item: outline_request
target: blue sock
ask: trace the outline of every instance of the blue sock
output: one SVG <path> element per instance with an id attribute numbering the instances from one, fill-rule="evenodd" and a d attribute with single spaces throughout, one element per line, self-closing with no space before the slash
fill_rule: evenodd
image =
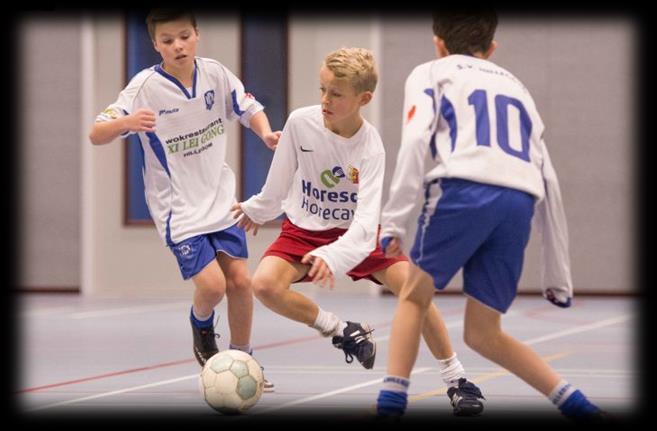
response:
<path id="1" fill-rule="evenodd" d="M 190 312 L 190 318 L 193 324 L 198 328 L 209 328 L 213 326 L 214 315 L 214 310 L 208 319 L 203 321 L 196 318 L 196 317 L 193 312 L 193 307 L 192 305 L 192 309 Z"/>
<path id="2" fill-rule="evenodd" d="M 592 404 L 580 390 L 576 390 L 558 407 L 564 416 L 572 418 L 577 418 L 589 416 L 598 412 L 599 408 Z"/>
<path id="3" fill-rule="evenodd" d="M 381 390 L 377 400 L 377 415 L 382 416 L 399 416 L 404 413 L 407 405 L 407 393 L 385 390 Z"/>

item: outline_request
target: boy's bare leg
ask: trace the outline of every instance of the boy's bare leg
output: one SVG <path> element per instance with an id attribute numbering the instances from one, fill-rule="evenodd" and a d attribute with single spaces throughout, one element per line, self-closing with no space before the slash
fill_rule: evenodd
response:
<path id="1" fill-rule="evenodd" d="M 230 330 L 230 342 L 232 345 L 243 346 L 249 345 L 252 327 L 253 309 L 253 291 L 246 261 L 245 259 L 235 259 L 223 253 L 219 253 L 217 259 L 223 271 L 226 281 L 227 312 L 228 316 L 228 323 Z"/>
<path id="2" fill-rule="evenodd" d="M 226 290 L 226 279 L 219 265 L 216 261 L 212 261 L 207 265 L 197 274 L 192 278 L 195 288 L 193 295 L 193 305 L 194 311 L 197 316 L 211 316 L 215 306 L 222 300 Z"/>
<path id="3" fill-rule="evenodd" d="M 396 311 L 392 323 L 387 371 L 387 375 L 399 376 L 408 379 L 417 357 L 419 347 L 420 337 L 434 291 L 433 280 L 428 274 L 413 265 L 409 265 L 409 275 L 400 292 Z"/>
<path id="4" fill-rule="evenodd" d="M 559 383 L 560 378 L 544 360 L 535 352 L 531 348 L 503 332 L 501 328 L 501 314 L 497 311 L 484 305 L 473 298 L 467 297 L 464 331 L 464 339 L 467 345 L 488 359 L 498 364 L 513 373 L 543 394 L 548 396 L 553 388 Z"/>
<path id="5" fill-rule="evenodd" d="M 198 273 L 191 278 L 195 286 L 193 297 L 193 302 L 192 311 L 190 318 L 193 336 L 193 350 L 195 357 L 200 365 L 203 366 L 209 358 L 218 352 L 213 325 L 213 315 L 214 307 L 222 300 L 226 290 L 226 280 L 217 260 L 213 260 Z"/>
<path id="6" fill-rule="evenodd" d="M 405 413 L 407 405 L 407 394 L 410 383 L 410 375 L 417 358 L 420 342 L 420 338 L 434 290 L 432 281 L 430 276 L 412 264 L 409 269 L 409 274 L 400 292 L 390 334 L 387 373 L 383 380 L 382 388 L 377 399 L 377 416 L 382 417 L 398 417 Z"/>
<path id="7" fill-rule="evenodd" d="M 250 344 L 253 316 L 253 293 L 252 282 L 248 271 L 248 267 L 245 259 L 234 259 L 227 255 L 220 253 L 217 258 L 226 276 L 226 292 L 227 300 L 228 322 L 230 330 L 230 348 L 238 349 L 253 355 L 253 350 Z M 265 378 L 264 381 L 264 392 L 272 392 L 275 390 L 272 382 Z"/>
<path id="8" fill-rule="evenodd" d="M 288 262 L 281 258 L 274 256 L 266 256 L 260 263 L 253 277 L 253 288 L 257 298 L 265 305 L 273 311 L 292 320 L 305 324 L 315 329 L 325 337 L 331 336 L 333 346 L 344 351 L 346 363 L 352 363 L 354 356 L 367 370 L 373 367 L 376 354 L 376 345 L 371 336 L 371 332 L 368 327 L 355 322 L 343 322 L 337 315 L 323 310 L 314 302 L 302 294 L 290 289 L 291 283 L 304 277 L 310 269 L 309 265 Z"/>
<path id="9" fill-rule="evenodd" d="M 474 416 L 483 412 L 483 403 L 478 399 L 483 399 L 481 392 L 473 383 L 467 381 L 464 370 L 452 349 L 447 329 L 438 310 L 432 302 L 432 298 L 435 291 L 433 278 L 417 266 L 404 262 L 390 266 L 386 278 L 392 291 L 396 293 L 403 274 L 408 270 L 408 276 L 398 293 L 399 298 L 391 330 L 387 372 L 377 402 L 377 415 L 382 416 L 397 416 L 404 413 L 407 403 L 407 393 L 410 382 L 410 374 L 417 358 L 419 348 L 420 334 L 424 335 L 425 340 L 435 357 L 439 360 L 442 380 L 449 386 L 447 393 L 454 410 L 454 414 L 460 416 Z"/>
<path id="10" fill-rule="evenodd" d="M 302 264 L 288 262 L 276 256 L 265 256 L 258 266 L 254 274 L 252 283 L 255 295 L 263 304 L 273 311 L 292 320 L 309 325 L 314 323 L 320 310 L 317 304 L 302 294 L 290 289 L 291 284 L 305 276 L 310 267 Z"/>
<path id="11" fill-rule="evenodd" d="M 426 343 L 433 355 L 436 359 L 443 359 L 451 358 L 454 354 L 448 332 L 443 319 L 437 307 L 432 302 L 429 306 L 422 330 L 422 335 Z M 399 296 L 411 265 L 408 261 L 402 261 L 394 264 L 380 271 L 373 273 L 374 277 L 382 283 L 397 296 Z M 433 288 L 433 280 L 429 279 L 428 284 Z"/>

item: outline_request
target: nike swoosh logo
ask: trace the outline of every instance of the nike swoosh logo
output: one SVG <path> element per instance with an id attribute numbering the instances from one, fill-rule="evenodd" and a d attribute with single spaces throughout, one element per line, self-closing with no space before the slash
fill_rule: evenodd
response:
<path id="1" fill-rule="evenodd" d="M 309 149 L 305 149 L 301 146 L 300 148 L 302 152 L 312 152 L 315 150 Z"/>

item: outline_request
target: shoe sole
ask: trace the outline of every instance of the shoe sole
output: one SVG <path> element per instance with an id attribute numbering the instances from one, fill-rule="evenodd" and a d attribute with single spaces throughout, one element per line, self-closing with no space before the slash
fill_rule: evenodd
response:
<path id="1" fill-rule="evenodd" d="M 361 363 L 364 367 L 364 368 L 369 369 L 373 368 L 375 360 L 376 354 L 376 343 L 373 339 L 371 333 L 371 329 L 368 324 L 363 324 L 365 325 L 361 325 L 366 332 L 369 332 L 366 337 L 366 339 L 372 343 L 373 347 L 373 352 L 371 357 L 365 361 Z"/>
<path id="2" fill-rule="evenodd" d="M 483 410 L 483 404 L 481 404 L 477 406 L 472 406 L 455 409 L 454 410 L 454 415 L 457 416 L 475 416 L 480 414 Z"/>

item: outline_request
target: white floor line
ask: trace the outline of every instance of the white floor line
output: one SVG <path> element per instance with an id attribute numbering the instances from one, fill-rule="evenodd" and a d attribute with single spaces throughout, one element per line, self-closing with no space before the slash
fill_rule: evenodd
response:
<path id="1" fill-rule="evenodd" d="M 461 317 L 460 319 L 451 321 L 449 322 L 445 322 L 445 325 L 447 329 L 458 327 L 463 325 L 463 320 Z M 378 337 L 374 337 L 373 339 L 376 343 L 386 341 L 390 338 L 390 334 L 386 335 L 383 335 Z"/>
<path id="2" fill-rule="evenodd" d="M 530 345 L 574 334 L 593 330 L 623 322 L 632 318 L 632 315 L 623 315 L 559 331 L 548 335 L 525 340 L 524 343 Z M 119 394 L 152 387 L 164 385 L 198 377 L 198 373 L 187 376 L 128 388 L 60 402 L 54 403 L 28 410 L 31 411 L 42 410 L 57 407 Z M 364 387 L 380 384 L 382 378 L 378 378 L 366 382 L 300 399 L 278 406 L 258 412 L 257 414 L 279 410 L 293 406 L 325 398 Z M 418 374 L 434 369 L 431 367 L 425 367 L 414 370 L 412 374 Z M 457 325 L 454 321 L 450 325 Z"/>
<path id="3" fill-rule="evenodd" d="M 622 315 L 616 317 L 607 319 L 589 324 L 577 326 L 577 327 L 567 329 L 543 336 L 524 341 L 524 344 L 531 345 L 577 333 L 584 332 L 626 321 L 632 318 L 632 315 Z"/>
<path id="4" fill-rule="evenodd" d="M 624 315 L 604 320 L 556 332 L 547 336 L 537 337 L 523 342 L 529 345 L 538 343 L 573 334 L 592 330 L 622 322 L 629 320 L 632 316 L 628 315 Z M 325 398 L 350 391 L 356 389 L 381 383 L 382 379 L 380 378 L 374 380 L 317 395 L 301 399 L 259 412 L 258 414 L 279 410 L 293 406 Z M 416 374 L 428 371 L 434 368 L 430 367 L 425 367 L 413 371 L 412 374 Z"/>
<path id="5" fill-rule="evenodd" d="M 252 414 L 261 414 L 279 410 L 301 404 L 325 398 L 357 389 L 381 383 L 382 379 L 380 376 L 379 378 L 358 384 L 346 387 L 332 391 L 308 397 L 289 402 L 275 407 L 269 408 Z M 432 369 L 431 367 L 425 367 L 423 368 L 419 368 L 413 371 L 412 374 L 419 374 Z"/>
<path id="6" fill-rule="evenodd" d="M 376 366 L 370 370 L 351 368 L 346 368 L 342 365 L 269 365 L 266 369 L 268 373 L 285 374 L 297 372 L 309 373 L 340 372 L 344 374 L 370 374 L 373 372 L 385 372 L 386 366 Z M 600 374 L 633 374 L 637 372 L 633 370 L 608 368 L 562 368 L 558 369 L 565 372 L 579 373 Z M 468 366 L 468 371 L 475 373 L 481 373 L 499 370 L 499 366 L 492 366 L 486 367 L 482 366 L 476 367 Z M 434 366 L 434 372 L 438 372 L 438 368 Z"/>
<path id="7" fill-rule="evenodd" d="M 80 319 L 112 316 L 156 311 L 172 309 L 188 306 L 190 301 L 181 302 L 155 304 L 151 305 L 147 305 L 127 307 L 109 309 L 74 313 L 70 314 L 69 317 L 75 319 Z"/>
<path id="8" fill-rule="evenodd" d="M 464 322 L 462 316 L 461 318 L 450 321 L 445 323 L 446 328 L 449 329 L 457 327 L 463 326 Z M 390 338 L 390 334 L 386 335 L 385 335 L 378 337 L 373 337 L 374 341 L 379 342 L 385 341 L 389 339 Z M 519 313 L 511 310 L 506 313 L 505 316 L 509 316 L 514 315 Z"/>
<path id="9" fill-rule="evenodd" d="M 77 308 L 74 306 L 62 306 L 58 307 L 54 307 L 38 308 L 29 310 L 21 311 L 20 316 L 21 318 L 46 316 L 67 313 L 72 312 Z"/>
<path id="10" fill-rule="evenodd" d="M 98 394 L 55 403 L 45 405 L 37 408 L 27 409 L 30 412 L 68 405 L 76 403 L 105 397 L 119 394 L 154 387 L 174 383 L 181 381 L 199 377 L 199 374 L 195 374 L 186 376 L 162 381 L 118 390 Z"/>

